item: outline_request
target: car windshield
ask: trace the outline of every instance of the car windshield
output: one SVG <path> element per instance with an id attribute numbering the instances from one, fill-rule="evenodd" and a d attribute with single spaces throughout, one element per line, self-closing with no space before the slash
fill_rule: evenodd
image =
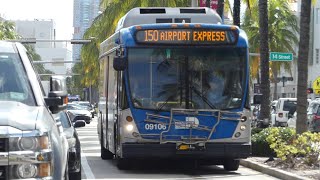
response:
<path id="1" fill-rule="evenodd" d="M 87 107 L 81 106 L 82 105 L 72 104 L 68 104 L 67 106 L 67 110 L 87 110 Z"/>
<path id="2" fill-rule="evenodd" d="M 79 105 L 82 106 L 86 107 L 91 108 L 91 104 L 88 102 L 78 102 Z"/>
<path id="3" fill-rule="evenodd" d="M 35 106 L 35 101 L 27 76 L 25 69 L 23 67 L 22 62 L 18 54 L 14 53 L 1 53 L 0 51 L 0 101 L 14 101 L 23 103 L 30 106 Z"/>
<path id="4" fill-rule="evenodd" d="M 246 66 L 245 55 L 246 57 L 245 49 L 237 48 L 194 48 L 190 49 L 186 48 L 133 48 L 128 50 L 129 74 L 129 78 L 131 97 L 135 107 L 147 109 L 163 109 L 168 110 L 171 108 L 183 108 L 190 109 L 194 108 L 203 109 L 224 109 L 239 108 L 242 104 L 244 92 Z"/>

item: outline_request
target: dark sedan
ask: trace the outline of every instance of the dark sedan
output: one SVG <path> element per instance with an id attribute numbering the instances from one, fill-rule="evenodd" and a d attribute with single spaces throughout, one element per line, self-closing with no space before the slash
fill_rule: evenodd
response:
<path id="1" fill-rule="evenodd" d="M 59 113 L 55 115 L 60 118 L 64 131 L 64 133 L 67 139 L 69 147 L 68 156 L 68 161 L 69 179 L 72 180 L 80 180 L 81 178 L 81 150 L 80 143 L 77 132 L 75 128 L 82 127 L 84 127 L 86 123 L 85 122 L 84 120 L 78 120 L 73 123 L 72 122 L 69 116 L 67 111 L 62 111 Z"/>

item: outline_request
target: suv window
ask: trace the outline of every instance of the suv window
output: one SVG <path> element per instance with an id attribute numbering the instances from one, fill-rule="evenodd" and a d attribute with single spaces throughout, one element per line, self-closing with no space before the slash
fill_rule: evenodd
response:
<path id="1" fill-rule="evenodd" d="M 30 106 L 34 106 L 36 105 L 35 101 L 29 82 L 26 72 L 22 64 L 22 62 L 18 54 L 17 53 L 5 52 L 0 51 L 0 101 L 14 101 L 23 103 Z"/>
<path id="2" fill-rule="evenodd" d="M 61 111 L 59 114 L 59 118 L 64 129 L 67 128 L 71 127 L 71 126 L 68 116 L 65 112 Z"/>
<path id="3" fill-rule="evenodd" d="M 296 101 L 284 101 L 283 110 L 286 111 L 293 111 L 294 110 L 295 111 L 297 103 Z"/>

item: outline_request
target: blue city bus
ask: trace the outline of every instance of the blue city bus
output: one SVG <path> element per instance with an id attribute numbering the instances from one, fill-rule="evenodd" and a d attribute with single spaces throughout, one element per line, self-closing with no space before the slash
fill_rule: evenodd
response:
<path id="1" fill-rule="evenodd" d="M 157 8 L 134 8 L 121 18 L 114 34 L 100 44 L 100 78 L 99 91 L 101 104 L 106 104 L 106 106 L 101 106 L 97 129 L 101 146 L 101 159 L 116 159 L 118 168 L 128 168 L 129 162 L 133 160 L 149 158 L 190 159 L 209 164 L 223 165 L 225 170 L 234 171 L 239 168 L 239 159 L 248 157 L 251 152 L 251 123 L 249 98 L 249 58 L 248 43 L 246 34 L 236 26 L 223 24 L 218 14 L 210 8 Z"/>

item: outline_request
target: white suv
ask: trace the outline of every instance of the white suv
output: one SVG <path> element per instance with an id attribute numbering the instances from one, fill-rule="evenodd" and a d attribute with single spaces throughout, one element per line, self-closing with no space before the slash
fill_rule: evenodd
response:
<path id="1" fill-rule="evenodd" d="M 275 106 L 272 107 L 274 108 L 271 112 L 271 126 L 287 126 L 287 122 L 289 118 L 289 116 L 293 116 L 296 110 L 297 100 L 297 98 L 279 98 L 278 101 Z"/>

